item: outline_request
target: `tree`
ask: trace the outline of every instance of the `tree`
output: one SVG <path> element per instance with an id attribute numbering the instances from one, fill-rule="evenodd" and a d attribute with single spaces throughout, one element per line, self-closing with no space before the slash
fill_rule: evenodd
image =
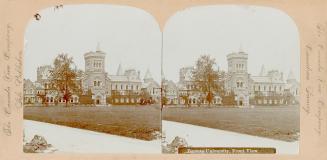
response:
<path id="1" fill-rule="evenodd" d="M 141 105 L 145 105 L 151 103 L 152 103 L 152 98 L 150 94 L 148 93 L 146 89 L 142 89 L 140 93 L 140 103 Z"/>
<path id="2" fill-rule="evenodd" d="M 189 106 L 189 96 L 187 95 L 181 95 L 180 97 L 183 99 L 184 103 L 185 106 Z"/>
<path id="3" fill-rule="evenodd" d="M 46 107 L 47 106 L 46 99 L 46 93 L 37 93 L 37 98 L 38 96 L 41 100 L 43 105 L 44 103 Z"/>
<path id="4" fill-rule="evenodd" d="M 216 63 L 214 58 L 212 58 L 208 55 L 203 55 L 196 61 L 196 65 L 192 73 L 192 78 L 193 84 L 195 87 L 194 89 L 198 91 L 203 93 L 205 95 L 205 99 L 208 101 L 209 105 L 210 106 L 214 97 L 214 93 L 218 93 L 222 90 L 222 86 L 218 84 L 219 76 L 218 71 L 214 70 L 214 67 Z"/>
<path id="5" fill-rule="evenodd" d="M 60 54 L 55 58 L 54 63 L 53 62 L 54 67 L 50 72 L 50 83 L 53 88 L 57 90 L 65 101 L 66 103 L 66 107 L 68 106 L 68 102 L 73 94 L 77 94 L 80 93 L 80 88 L 77 79 L 77 69 L 73 69 L 72 67 L 74 63 L 73 62 L 73 58 L 68 56 L 67 54 Z"/>
<path id="6" fill-rule="evenodd" d="M 163 96 L 161 100 L 162 101 L 162 105 L 167 105 L 168 103 L 168 98 L 165 96 Z"/>

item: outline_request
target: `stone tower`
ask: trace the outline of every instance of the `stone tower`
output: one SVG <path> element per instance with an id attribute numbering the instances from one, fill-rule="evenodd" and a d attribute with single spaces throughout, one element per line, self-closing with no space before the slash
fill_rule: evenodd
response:
<path id="1" fill-rule="evenodd" d="M 249 77 L 247 69 L 247 66 L 248 54 L 242 51 L 238 51 L 240 52 L 232 53 L 227 55 L 228 67 L 228 77 L 226 83 L 226 90 L 234 92 L 237 105 L 244 106 L 248 106 L 249 104 Z"/>
<path id="2" fill-rule="evenodd" d="M 88 90 L 91 90 L 92 94 L 92 99 L 94 100 L 94 104 L 99 105 L 106 105 L 106 90 L 107 84 L 106 80 L 107 75 L 105 71 L 105 53 L 101 51 L 99 45 L 98 46 L 95 52 L 89 52 L 84 54 L 85 66 L 85 75 L 84 84 L 85 84 L 84 88 Z"/>

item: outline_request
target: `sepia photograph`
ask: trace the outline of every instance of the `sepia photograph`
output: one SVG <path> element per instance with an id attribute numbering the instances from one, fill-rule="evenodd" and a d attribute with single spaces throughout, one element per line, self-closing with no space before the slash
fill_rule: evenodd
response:
<path id="1" fill-rule="evenodd" d="M 30 21 L 25 33 L 24 102 L 24 144 L 23 148 L 25 153 L 197 153 L 243 153 L 299 154 L 300 122 L 299 104 L 300 100 L 300 57 L 299 36 L 296 25 L 288 15 L 279 10 L 265 7 L 238 5 L 229 5 L 194 7 L 178 12 L 169 18 L 162 33 L 157 22 L 151 15 L 140 9 L 125 6 L 84 4 L 78 5 L 58 6 L 41 10 L 36 17 Z"/>
<path id="2" fill-rule="evenodd" d="M 163 91 L 162 101 L 163 105 L 162 117 L 162 147 L 163 153 L 181 153 L 184 147 L 191 149 L 188 153 L 193 153 L 191 148 L 204 147 L 261 147 L 273 149 L 272 153 L 283 154 L 299 154 L 300 118 L 299 104 L 300 92 L 300 51 L 299 36 L 296 25 L 288 15 L 281 11 L 276 9 L 265 7 L 241 5 L 220 5 L 218 6 L 205 6 L 188 8 L 173 15 L 166 23 L 163 33 L 163 79 L 162 83 Z"/>
<path id="3" fill-rule="evenodd" d="M 260 0 L 207 0 L 203 1 L 187 0 L 136 0 L 69 0 L 65 1 L 53 0 L 27 0 L 23 1 L 7 0 L 0 1 L 0 35 L 2 55 L 0 59 L 1 81 L 0 141 L 5 144 L 0 150 L 0 159 L 38 160 L 53 159 L 59 160 L 120 159 L 148 160 L 157 159 L 165 160 L 196 159 L 222 159 L 327 160 L 327 126 L 325 104 L 326 95 L 327 25 L 327 1 L 315 0 L 308 2 L 304 0 Z"/>
<path id="4" fill-rule="evenodd" d="M 161 132 L 160 105 L 161 100 L 160 77 L 161 33 L 158 24 L 152 16 L 143 10 L 132 7 L 113 5 L 98 5 L 85 4 L 81 5 L 72 5 L 58 6 L 41 10 L 36 18 L 31 20 L 26 29 L 25 36 L 24 85 L 24 153 L 161 153 L 161 143 L 160 136 Z"/>

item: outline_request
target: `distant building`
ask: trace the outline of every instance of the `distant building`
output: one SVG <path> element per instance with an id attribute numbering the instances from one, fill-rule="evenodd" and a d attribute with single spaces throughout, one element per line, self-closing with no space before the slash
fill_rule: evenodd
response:
<path id="1" fill-rule="evenodd" d="M 159 103 L 161 99 L 161 85 L 153 79 L 153 78 L 149 70 L 147 70 L 144 77 L 144 83 L 142 85 L 142 91 L 147 92 L 149 94 L 150 98 L 153 102 Z"/>
<path id="2" fill-rule="evenodd" d="M 295 104 L 299 103 L 299 83 L 295 78 L 292 72 L 290 72 L 288 77 L 286 81 L 284 80 L 283 73 L 280 72 L 276 70 L 273 70 L 266 72 L 263 65 L 259 76 L 251 76 L 251 96 L 252 104 L 267 105 L 291 104 Z"/>
<path id="3" fill-rule="evenodd" d="M 117 71 L 116 75 L 109 75 L 108 77 L 109 91 L 108 89 L 107 99 L 110 104 L 138 104 L 140 100 L 140 95 L 141 91 L 142 81 L 140 78 L 140 72 L 135 70 L 136 69 L 131 69 L 123 71 L 121 64 L 120 64 Z"/>
<path id="4" fill-rule="evenodd" d="M 163 84 L 163 88 L 164 92 L 163 90 L 164 95 L 162 95 L 168 99 L 165 100 L 167 100 L 166 104 L 171 105 L 179 104 L 180 99 L 179 96 L 179 91 L 176 84 L 171 80 L 169 80 L 163 79 L 162 86 Z"/>
<path id="5" fill-rule="evenodd" d="M 69 101 L 69 103 L 76 104 L 84 104 L 88 103 L 101 106 L 105 106 L 109 104 L 121 105 L 122 104 L 140 104 L 141 92 L 144 91 L 148 93 L 154 101 L 153 102 L 159 103 L 161 98 L 160 93 L 161 93 L 160 86 L 152 77 L 148 69 L 145 75 L 144 81 L 141 80 L 140 75 L 140 71 L 136 71 L 135 69 L 129 69 L 124 71 L 121 64 L 118 67 L 116 74 L 109 75 L 105 69 L 105 59 L 106 53 L 100 50 L 99 45 L 95 52 L 88 52 L 84 54 L 85 66 L 85 71 L 78 72 L 77 83 L 81 86 L 82 94 L 78 95 L 73 95 Z M 62 104 L 66 103 L 58 91 L 51 89 L 49 82 L 50 71 L 52 70 L 52 65 L 38 66 L 37 73 L 37 80 L 33 82 L 29 80 L 24 80 L 24 103 L 33 105 L 45 103 L 47 105 Z"/>
<path id="6" fill-rule="evenodd" d="M 139 104 L 145 100 L 154 103 L 160 103 L 162 99 L 161 94 L 165 99 L 167 105 L 176 105 L 180 104 L 189 105 L 207 105 L 206 95 L 197 90 L 192 78 L 194 67 L 184 67 L 179 70 L 179 81 L 176 83 L 170 80 L 163 78 L 161 84 L 154 80 L 149 70 L 146 71 L 143 80 L 140 77 L 140 71 L 133 69 L 124 70 L 120 63 L 115 74 L 108 74 L 105 69 L 105 58 L 106 54 L 98 46 L 95 52 L 88 52 L 84 54 L 85 66 L 85 71 L 79 71 L 76 80 L 82 90 L 82 94 L 73 94 L 68 103 L 75 104 L 92 104 L 101 106 L 105 106 L 109 104 L 118 105 L 124 105 Z M 298 104 L 300 96 L 299 90 L 300 85 L 294 76 L 292 70 L 288 75 L 287 79 L 285 80 L 283 73 L 277 70 L 271 70 L 267 71 L 263 65 L 258 76 L 248 74 L 248 54 L 242 51 L 227 54 L 228 69 L 227 72 L 217 69 L 219 76 L 217 83 L 224 88 L 224 95 L 219 95 L 222 93 L 213 92 L 213 100 L 211 104 L 216 105 L 223 105 L 223 99 L 226 95 L 239 106 L 260 105 L 285 105 Z M 66 103 L 61 94 L 52 88 L 49 82 L 49 76 L 53 66 L 47 65 L 37 67 L 37 80 L 34 82 L 24 79 L 24 105 L 47 105 L 64 104 Z"/>
<path id="7" fill-rule="evenodd" d="M 250 84 L 249 83 L 250 76 L 248 73 L 247 69 L 247 65 L 248 55 L 242 51 L 241 51 L 237 53 L 232 53 L 227 55 L 228 66 L 228 70 L 226 79 L 225 84 L 225 88 L 227 92 L 234 92 L 235 96 L 235 100 L 238 106 L 239 105 L 249 105 Z"/>
<path id="8" fill-rule="evenodd" d="M 284 80 L 283 73 L 276 70 L 271 70 L 267 72 L 264 66 L 261 67 L 260 75 L 256 76 L 253 76 L 248 73 L 247 68 L 247 62 L 248 56 L 245 52 L 241 51 L 240 52 L 227 55 L 228 69 L 225 86 L 226 91 L 230 92 L 234 92 L 237 105 L 242 105 L 246 106 L 251 105 L 280 105 L 299 104 L 299 82 L 295 78 L 292 71 L 286 81 Z"/>
<path id="9" fill-rule="evenodd" d="M 85 66 L 85 71 L 84 75 L 82 79 L 82 84 L 84 93 L 89 90 L 91 90 L 92 94 L 92 100 L 93 98 L 95 104 L 100 105 L 106 105 L 106 100 L 108 89 L 108 78 L 107 74 L 105 70 L 105 53 L 101 51 L 99 47 L 96 48 L 98 49 L 94 52 L 89 52 L 84 54 Z"/>
<path id="10" fill-rule="evenodd" d="M 263 65 L 260 74 L 257 76 L 253 76 L 248 73 L 248 54 L 242 51 L 227 54 L 228 69 L 227 72 L 222 71 L 218 69 L 219 78 L 218 83 L 224 87 L 225 95 L 234 95 L 234 100 L 238 106 L 261 105 L 284 105 L 299 104 L 299 89 L 300 85 L 294 76 L 292 71 L 289 73 L 288 78 L 284 81 L 284 76 L 282 72 L 275 70 L 266 71 Z M 192 77 L 193 67 L 184 67 L 180 69 L 179 76 L 179 81 L 175 85 L 173 81 L 164 80 L 163 86 L 165 92 L 164 96 L 168 99 L 167 105 L 172 104 L 178 104 L 199 105 L 208 103 L 205 99 L 205 95 L 196 90 L 197 87 L 193 84 Z M 217 105 L 222 105 L 222 96 L 218 93 L 214 93 L 214 98 L 212 104 Z M 176 90 L 172 89 L 176 85 Z"/>
<path id="11" fill-rule="evenodd" d="M 195 88 L 197 88 L 192 78 L 194 68 L 192 67 L 184 67 L 180 69 L 179 76 L 179 81 L 176 86 L 178 90 L 175 92 L 178 94 L 176 98 L 178 99 L 178 103 L 180 104 L 195 105 L 201 105 L 210 103 L 206 100 L 206 95 Z M 212 103 L 213 105 L 217 105 L 221 104 L 221 97 L 218 93 L 214 92 L 213 95 L 213 99 Z M 172 99 L 171 96 L 170 99 Z"/>

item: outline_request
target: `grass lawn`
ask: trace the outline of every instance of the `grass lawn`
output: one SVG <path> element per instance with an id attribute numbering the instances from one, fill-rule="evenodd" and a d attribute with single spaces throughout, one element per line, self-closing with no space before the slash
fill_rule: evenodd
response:
<path id="1" fill-rule="evenodd" d="M 135 138 L 145 140 L 151 140 L 156 139 L 155 133 L 160 131 L 161 124 L 160 117 L 160 105 L 156 106 L 123 106 L 101 107 L 75 107 L 77 106 L 69 107 L 52 106 L 48 107 L 24 107 L 24 119 L 32 120 L 67 126 L 101 132 L 117 135 Z"/>
<path id="2" fill-rule="evenodd" d="M 298 134 L 300 130 L 300 113 L 299 106 L 273 106 L 271 107 L 257 106 L 254 108 L 238 108 L 216 107 L 167 107 L 163 109 L 163 119 L 166 120 L 179 122 L 202 126 L 219 129 L 231 131 L 252 135 L 264 137 L 286 141 L 294 141 L 299 139 Z"/>

